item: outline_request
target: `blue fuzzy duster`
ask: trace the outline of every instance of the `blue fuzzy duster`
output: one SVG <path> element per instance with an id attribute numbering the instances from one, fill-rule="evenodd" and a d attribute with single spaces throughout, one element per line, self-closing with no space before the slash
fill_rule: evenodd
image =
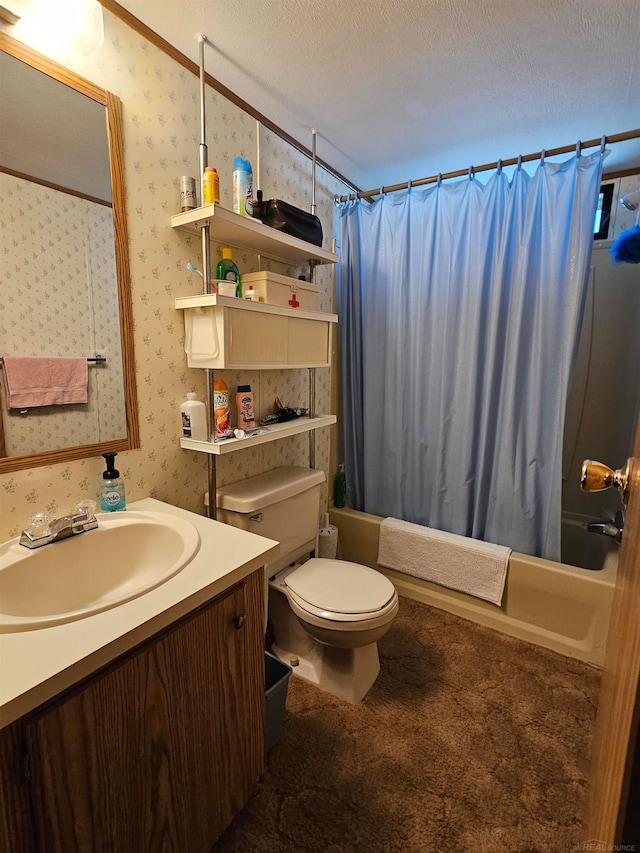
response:
<path id="1" fill-rule="evenodd" d="M 640 225 L 635 225 L 621 234 L 612 245 L 609 251 L 612 256 L 614 264 L 625 263 L 640 263 Z"/>

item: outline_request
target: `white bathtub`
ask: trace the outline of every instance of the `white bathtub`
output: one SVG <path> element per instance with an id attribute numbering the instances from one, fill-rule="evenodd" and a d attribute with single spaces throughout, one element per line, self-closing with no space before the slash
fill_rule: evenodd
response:
<path id="1" fill-rule="evenodd" d="M 377 569 L 391 579 L 400 594 L 418 600 L 515 637 L 599 666 L 603 665 L 617 565 L 617 548 L 605 537 L 586 532 L 574 523 L 568 527 L 563 554 L 572 549 L 578 561 L 601 559 L 603 566 L 601 571 L 593 571 L 567 564 L 554 562 L 513 552 L 510 559 L 503 601 L 500 607 L 463 593 L 379 566 L 377 560 L 380 517 L 347 509 L 333 509 L 329 520 L 339 528 L 340 553 L 343 559 L 355 561 Z"/>

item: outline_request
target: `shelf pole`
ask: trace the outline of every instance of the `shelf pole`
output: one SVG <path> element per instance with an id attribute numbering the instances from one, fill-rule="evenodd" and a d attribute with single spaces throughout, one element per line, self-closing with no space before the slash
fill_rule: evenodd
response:
<path id="1" fill-rule="evenodd" d="M 204 175 L 205 169 L 208 165 L 208 151 L 206 139 L 206 107 L 205 98 L 206 94 L 205 63 L 204 57 L 205 47 L 208 40 L 205 34 L 198 34 L 199 45 L 200 123 L 200 133 L 199 156 L 201 204 L 204 204 Z M 210 229 L 208 220 L 201 227 L 202 256 L 203 270 L 203 292 L 205 296 L 209 291 L 209 285 L 212 279 Z M 209 499 L 208 518 L 216 519 L 217 510 L 216 491 L 216 459 L 214 455 L 207 453 L 207 478 Z M 214 439 L 213 408 L 213 396 L 214 372 L 211 368 L 205 371 L 206 377 L 206 415 L 208 431 L 210 441 Z"/>
<path id="2" fill-rule="evenodd" d="M 199 42 L 200 98 L 200 133 L 199 156 L 201 205 L 204 204 L 204 172 L 208 164 L 208 150 L 206 138 L 206 104 L 205 100 L 206 92 L 205 65 L 204 53 L 206 44 L 208 40 L 205 34 L 201 34 L 197 37 Z M 209 285 L 212 279 L 211 260 L 211 250 L 209 224 L 208 220 L 201 228 L 203 271 L 203 293 L 208 293 Z"/>
<path id="3" fill-rule="evenodd" d="M 216 497 L 217 493 L 217 486 L 216 455 L 208 453 L 207 456 L 207 467 L 208 489 L 209 496 L 208 517 L 214 520 L 217 518 L 217 501 Z"/>
<path id="4" fill-rule="evenodd" d="M 208 40 L 205 34 L 199 34 L 198 38 L 199 44 L 199 86 L 200 108 L 200 134 L 199 155 L 200 177 L 201 194 L 200 203 L 204 205 L 204 171 L 208 164 L 208 155 L 206 139 L 206 110 L 205 99 L 206 93 L 205 64 L 204 57 L 205 45 Z"/>
<path id="5" fill-rule="evenodd" d="M 256 119 L 256 168 L 254 176 L 253 191 L 255 195 L 261 188 L 261 124 L 260 120 Z M 262 270 L 262 261 L 261 254 L 258 252 L 257 257 L 258 270 Z"/>
<path id="6" fill-rule="evenodd" d="M 316 129 L 311 127 L 312 141 L 312 191 L 310 212 L 315 215 L 316 211 Z M 314 419 L 316 405 L 315 368 L 309 368 L 309 417 Z M 314 470 L 316 463 L 316 447 L 315 430 L 309 431 L 309 467 Z M 315 281 L 316 261 L 310 259 L 309 264 L 309 279 L 312 284 Z"/>
<path id="7" fill-rule="evenodd" d="M 315 384 L 315 368 L 309 368 L 309 407 L 308 418 L 315 418 L 316 395 Z M 315 430 L 311 430 L 309 433 L 309 468 L 314 470 L 316 462 L 316 453 Z"/>
<path id="8" fill-rule="evenodd" d="M 312 140 L 312 195 L 311 208 L 310 212 L 315 215 L 316 213 L 316 138 L 317 134 L 315 128 L 311 128 Z"/>

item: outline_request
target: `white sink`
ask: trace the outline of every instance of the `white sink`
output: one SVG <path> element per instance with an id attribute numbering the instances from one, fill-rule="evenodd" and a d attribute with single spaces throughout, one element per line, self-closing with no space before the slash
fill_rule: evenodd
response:
<path id="1" fill-rule="evenodd" d="M 198 551 L 200 543 L 198 531 L 190 522 L 164 512 L 125 511 L 96 515 L 98 528 L 31 550 L 19 544 L 17 538 L 0 545 L 0 633 L 38 629 L 83 618 L 133 599 L 164 583 L 183 568 Z"/>

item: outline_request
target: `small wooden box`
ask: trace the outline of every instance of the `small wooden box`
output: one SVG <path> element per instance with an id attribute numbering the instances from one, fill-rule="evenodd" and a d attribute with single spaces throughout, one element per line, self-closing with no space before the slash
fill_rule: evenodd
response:
<path id="1" fill-rule="evenodd" d="M 241 283 L 243 298 L 247 289 L 251 286 L 256 293 L 260 302 L 288 308 L 297 308 L 314 311 L 318 310 L 318 298 L 319 288 L 309 282 L 274 273 L 269 271 L 242 274 Z"/>

